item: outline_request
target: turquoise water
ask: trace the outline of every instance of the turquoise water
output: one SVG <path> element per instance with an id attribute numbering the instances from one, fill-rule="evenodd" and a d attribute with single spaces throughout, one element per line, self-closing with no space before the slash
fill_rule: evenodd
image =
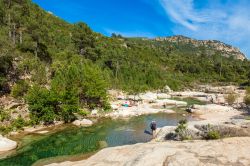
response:
<path id="1" fill-rule="evenodd" d="M 176 125 L 180 119 L 184 119 L 181 115 L 177 114 L 168 115 L 170 114 L 159 113 L 161 114 L 148 115 L 137 117 L 132 118 L 128 120 L 118 120 L 104 119 L 99 121 L 96 125 L 89 127 L 77 127 L 70 125 L 65 125 L 63 129 L 59 131 L 41 136 L 37 134 L 30 134 L 19 139 L 21 146 L 10 156 L 4 159 L 0 160 L 0 165 L 9 166 L 27 166 L 31 165 L 39 160 L 54 157 L 72 155 L 79 155 L 96 151 L 106 144 L 109 147 L 150 141 L 153 136 L 144 131 L 149 131 L 149 125 L 152 120 L 156 120 L 158 127 L 169 125 Z"/>

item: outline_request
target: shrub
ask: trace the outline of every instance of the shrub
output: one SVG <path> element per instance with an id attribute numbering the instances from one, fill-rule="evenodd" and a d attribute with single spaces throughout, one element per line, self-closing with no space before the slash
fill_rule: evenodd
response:
<path id="1" fill-rule="evenodd" d="M 19 130 L 23 128 L 26 124 L 25 120 L 19 115 L 19 117 L 13 121 L 12 120 L 11 126 L 12 126 L 14 130 Z"/>
<path id="2" fill-rule="evenodd" d="M 221 134 L 222 130 L 219 126 L 214 126 L 210 124 L 206 124 L 208 125 L 196 126 L 196 128 L 197 128 L 202 131 L 203 131 L 202 137 L 205 139 L 210 140 L 217 139 L 221 138 Z"/>
<path id="3" fill-rule="evenodd" d="M 250 95 L 246 95 L 244 99 L 245 104 L 250 105 Z"/>
<path id="4" fill-rule="evenodd" d="M 11 91 L 11 95 L 15 98 L 19 98 L 24 96 L 27 92 L 29 88 L 29 84 L 25 81 L 23 80 L 21 80 L 17 82 L 13 87 Z"/>
<path id="5" fill-rule="evenodd" d="M 90 112 L 82 109 L 81 108 L 78 112 L 79 115 L 83 116 L 87 116 L 89 113 Z"/>
<path id="6" fill-rule="evenodd" d="M 53 98 L 48 90 L 37 85 L 35 85 L 29 90 L 26 96 L 26 101 L 27 101 L 29 105 L 30 117 L 34 124 L 35 122 L 37 125 L 40 121 L 47 122 L 45 123 L 53 122 L 56 116 L 54 111 L 56 110 L 56 99 Z"/>
<path id="7" fill-rule="evenodd" d="M 12 131 L 13 130 L 12 126 L 7 126 L 1 125 L 0 128 L 0 133 L 4 135 L 5 135 Z"/>
<path id="8" fill-rule="evenodd" d="M 180 120 L 176 129 L 175 130 L 177 137 L 177 139 L 182 140 L 188 140 L 192 139 L 192 138 L 188 131 L 187 126 L 187 121 L 185 118 L 184 120 Z"/>
<path id="9" fill-rule="evenodd" d="M 246 90 L 246 95 L 244 99 L 244 102 L 248 105 L 250 105 L 250 88 L 249 86 Z"/>
<path id="10" fill-rule="evenodd" d="M 45 124 L 49 124 L 54 122 L 54 120 L 62 120 L 66 122 L 74 121 L 75 117 L 74 113 L 78 112 L 78 102 L 79 98 L 78 98 L 74 89 L 67 88 L 67 89 L 59 91 L 49 90 L 45 88 L 35 85 L 35 86 L 31 88 L 28 92 L 26 96 L 26 101 L 27 101 L 29 105 L 30 117 L 33 124 L 37 124 L 41 122 L 44 122 Z"/>
<path id="11" fill-rule="evenodd" d="M 246 88 L 246 94 L 249 95 L 250 95 L 250 87 Z"/>
<path id="12" fill-rule="evenodd" d="M 237 98 L 237 95 L 235 93 L 231 93 L 229 94 L 225 97 L 225 98 L 228 104 L 230 105 L 234 104 Z"/>
<path id="13" fill-rule="evenodd" d="M 9 112 L 6 111 L 2 108 L 0 108 L 0 121 L 2 122 L 6 120 L 8 120 L 6 121 L 10 120 L 11 117 Z"/>
<path id="14" fill-rule="evenodd" d="M 209 140 L 219 139 L 220 137 L 220 133 L 219 132 L 215 130 L 212 130 L 208 132 L 205 138 Z"/>

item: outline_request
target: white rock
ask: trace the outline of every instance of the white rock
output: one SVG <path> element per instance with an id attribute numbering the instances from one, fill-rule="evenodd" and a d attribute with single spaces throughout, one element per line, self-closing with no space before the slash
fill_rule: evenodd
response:
<path id="1" fill-rule="evenodd" d="M 172 100 L 168 99 L 163 99 L 165 100 L 156 100 L 155 99 L 156 103 L 164 105 L 165 104 L 166 105 L 170 105 L 183 106 L 187 106 L 187 102 L 183 101 Z"/>
<path id="2" fill-rule="evenodd" d="M 61 163 L 57 163 L 49 165 L 52 166 L 107 166 L 105 165 L 112 166 L 162 166 L 164 165 L 169 166 L 215 166 L 240 165 L 249 166 L 250 160 L 250 153 L 249 149 L 250 145 L 250 137 L 243 137 L 241 138 L 229 138 L 221 140 L 207 141 L 187 141 L 181 142 L 175 141 L 142 143 L 131 145 L 112 147 L 106 148 L 101 150 L 92 156 L 87 159 L 80 161 L 76 161 L 72 162 L 68 161 Z"/>
<path id="3" fill-rule="evenodd" d="M 196 109 L 203 111 L 227 111 L 234 110 L 232 107 L 228 106 L 223 106 L 215 104 L 201 105 L 195 105 L 197 104 L 193 105 L 193 108 Z"/>
<path id="4" fill-rule="evenodd" d="M 91 111 L 91 115 L 97 115 L 98 114 L 98 110 L 96 109 L 95 109 Z"/>
<path id="5" fill-rule="evenodd" d="M 157 98 L 157 94 L 156 93 L 148 92 L 144 94 L 140 94 L 140 98 L 143 100 L 150 101 L 152 100 L 156 100 Z"/>
<path id="6" fill-rule="evenodd" d="M 111 104 L 111 108 L 114 110 L 117 110 L 119 107 L 119 105 L 115 104 Z"/>
<path id="7" fill-rule="evenodd" d="M 17 147 L 17 143 L 16 142 L 4 137 L 0 136 L 0 152 L 7 151 L 14 149 Z"/>
<path id="8" fill-rule="evenodd" d="M 45 130 L 43 131 L 38 131 L 35 133 L 40 134 L 45 134 L 49 132 L 50 131 Z"/>
<path id="9" fill-rule="evenodd" d="M 163 92 L 167 93 L 172 92 L 174 91 L 172 90 L 171 89 L 168 85 L 166 85 L 163 90 Z"/>
<path id="10" fill-rule="evenodd" d="M 165 93 L 159 93 L 158 95 L 157 93 L 157 98 L 160 99 L 166 99 L 171 98 L 171 96 Z"/>
<path id="11" fill-rule="evenodd" d="M 76 120 L 73 122 L 71 123 L 77 126 L 89 126 L 93 125 L 93 122 L 91 120 L 85 119 L 81 119 L 83 120 Z"/>
<path id="12" fill-rule="evenodd" d="M 203 97 L 207 96 L 207 94 L 203 92 L 188 91 L 183 91 L 185 92 L 175 92 L 171 93 L 172 96 L 176 96 L 189 97 Z"/>

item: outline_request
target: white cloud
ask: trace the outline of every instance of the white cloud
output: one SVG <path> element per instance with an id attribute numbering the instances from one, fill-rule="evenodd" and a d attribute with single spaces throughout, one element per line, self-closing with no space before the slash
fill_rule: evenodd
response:
<path id="1" fill-rule="evenodd" d="M 194 37 L 200 39 L 213 39 L 220 40 L 238 47 L 245 53 L 250 54 L 250 11 L 250 3 L 244 0 L 240 1 L 230 1 L 230 3 L 222 4 L 221 1 L 208 1 L 207 5 L 200 8 L 195 7 L 195 0 L 159 0 L 166 13 L 169 17 L 176 25 L 172 30 L 174 34 L 182 34 L 187 36 Z"/>

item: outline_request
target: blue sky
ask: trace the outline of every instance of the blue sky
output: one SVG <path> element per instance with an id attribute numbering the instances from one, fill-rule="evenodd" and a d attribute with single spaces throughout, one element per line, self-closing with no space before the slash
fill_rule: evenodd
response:
<path id="1" fill-rule="evenodd" d="M 152 37 L 178 35 L 183 35 L 198 39 L 212 39 L 219 40 L 237 47 L 250 58 L 250 0 L 32 0 L 46 10 L 51 12 L 55 15 L 71 23 L 82 21 L 86 23 L 95 31 L 108 36 L 112 33 L 118 33 L 124 36 L 131 37 L 135 36 L 146 37 Z"/>

